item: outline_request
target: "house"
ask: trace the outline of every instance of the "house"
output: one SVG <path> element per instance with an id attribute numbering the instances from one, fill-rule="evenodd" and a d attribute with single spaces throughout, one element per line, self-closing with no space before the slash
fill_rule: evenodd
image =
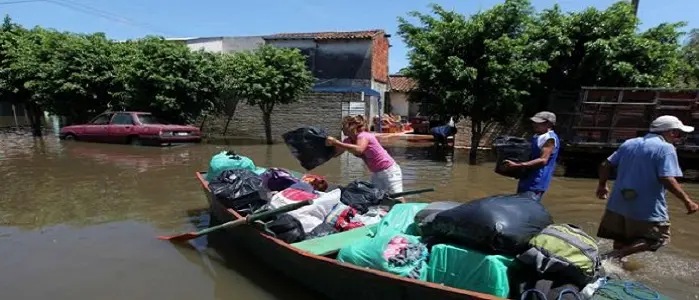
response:
<path id="1" fill-rule="evenodd" d="M 408 119 L 417 115 L 419 108 L 419 103 L 408 101 L 410 92 L 415 88 L 417 83 L 415 80 L 403 75 L 390 75 L 389 79 L 390 81 L 390 89 L 387 94 L 386 99 L 390 112 L 400 116 L 404 119 Z"/>
<path id="2" fill-rule="evenodd" d="M 306 57 L 306 65 L 317 80 L 312 92 L 306 95 L 299 102 L 275 108 L 272 117 L 272 136 L 277 139 L 286 131 L 305 125 L 312 125 L 327 128 L 330 134 L 339 136 L 341 132 L 341 120 L 343 116 L 361 114 L 370 119 L 383 112 L 383 98 L 388 90 L 388 61 L 389 35 L 382 30 L 372 30 L 345 32 L 281 33 L 264 36 L 188 38 L 170 40 L 183 42 L 193 50 L 203 49 L 214 52 L 231 52 L 254 49 L 264 44 L 273 46 L 299 49 Z M 245 105 L 238 105 L 228 131 L 232 135 L 264 138 L 264 129 L 259 108 Z M 215 133 L 223 128 L 224 120 L 217 120 L 206 130 Z"/>

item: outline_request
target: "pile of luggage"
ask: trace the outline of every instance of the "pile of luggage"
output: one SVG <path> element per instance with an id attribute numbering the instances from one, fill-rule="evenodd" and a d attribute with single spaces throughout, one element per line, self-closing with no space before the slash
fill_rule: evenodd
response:
<path id="1" fill-rule="evenodd" d="M 212 157 L 207 177 L 211 192 L 225 205 L 244 215 L 267 209 L 278 208 L 295 202 L 313 200 L 312 204 L 265 221 L 263 229 L 290 244 L 367 226 L 371 234 L 361 237 L 338 250 L 337 260 L 398 275 L 505 298 L 536 299 L 576 299 L 586 286 L 593 286 L 599 278 L 600 258 L 596 241 L 576 226 L 568 224 L 555 224 L 550 214 L 540 202 L 518 195 L 498 195 L 466 202 L 403 203 L 392 205 L 387 194 L 366 182 L 356 181 L 344 187 L 332 187 L 320 176 L 297 173 L 279 168 L 259 168 L 247 157 L 224 151 Z"/>
<path id="2" fill-rule="evenodd" d="M 224 151 L 212 157 L 206 178 L 209 182 L 211 194 L 227 207 L 235 210 L 242 215 L 246 215 L 269 209 L 274 209 L 297 202 L 313 200 L 312 204 L 265 221 L 265 230 L 288 243 L 294 243 L 331 234 L 378 223 L 390 208 L 380 205 L 387 197 L 386 193 L 374 187 L 370 183 L 359 181 L 352 182 L 345 187 L 331 187 L 323 177 L 311 174 L 302 174 L 279 168 L 259 168 L 247 157 L 228 151 Z"/>
<path id="3" fill-rule="evenodd" d="M 581 290 L 599 279 L 600 259 L 596 241 L 576 226 L 567 224 L 554 224 L 550 215 L 539 202 L 516 195 L 504 195 L 477 199 L 467 203 L 447 202 L 397 204 L 381 221 L 374 235 L 363 239 L 341 249 L 336 259 L 360 266 L 457 288 L 485 293 L 504 298 L 539 299 L 542 293 L 549 299 L 577 299 Z"/>

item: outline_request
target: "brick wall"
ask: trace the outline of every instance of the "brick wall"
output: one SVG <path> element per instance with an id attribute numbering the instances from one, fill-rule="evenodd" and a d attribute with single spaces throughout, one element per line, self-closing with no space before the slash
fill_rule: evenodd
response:
<path id="1" fill-rule="evenodd" d="M 275 106 L 272 115 L 272 135 L 275 142 L 281 142 L 281 134 L 305 125 L 316 126 L 327 129 L 331 135 L 339 137 L 341 132 L 342 102 L 359 102 L 362 97 L 357 93 L 310 93 L 303 96 L 300 101 L 292 104 Z M 235 114 L 228 128 L 226 136 L 247 137 L 264 141 L 265 137 L 262 115 L 259 107 L 241 103 L 237 106 Z M 215 136 L 221 135 L 226 121 L 226 116 L 209 117 L 205 129 L 206 133 Z"/>
<path id="2" fill-rule="evenodd" d="M 480 141 L 479 147 L 484 147 L 489 148 L 494 138 L 502 135 L 517 136 L 525 136 L 527 132 L 528 128 L 524 128 L 520 122 L 513 124 L 497 124 L 493 126 L 486 131 Z M 462 148 L 471 148 L 471 139 L 472 135 L 471 130 L 471 123 L 470 119 L 461 119 L 456 125 L 458 131 L 455 137 L 455 147 Z"/>
<path id="3" fill-rule="evenodd" d="M 385 37 L 385 33 L 381 32 L 381 33 L 374 37 L 372 43 L 372 78 L 377 81 L 384 83 L 388 82 L 389 46 L 389 42 L 387 37 Z"/>

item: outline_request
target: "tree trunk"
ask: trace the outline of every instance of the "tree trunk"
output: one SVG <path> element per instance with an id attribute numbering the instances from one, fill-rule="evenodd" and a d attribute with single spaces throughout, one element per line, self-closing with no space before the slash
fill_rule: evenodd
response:
<path id="1" fill-rule="evenodd" d="M 477 163 L 477 159 L 478 149 L 482 135 L 483 131 L 482 130 L 482 122 L 471 119 L 471 141 L 469 153 L 469 164 L 474 165 Z"/>
<path id="2" fill-rule="evenodd" d="M 266 138 L 266 143 L 269 145 L 273 144 L 271 128 L 271 112 L 263 112 L 263 119 L 265 132 Z"/>
<path id="3" fill-rule="evenodd" d="M 226 136 L 229 125 L 233 117 L 233 115 L 228 115 L 227 117 L 227 121 L 226 121 L 222 135 L 225 136 Z"/>
<path id="4" fill-rule="evenodd" d="M 223 131 L 223 135 L 225 136 L 227 132 L 230 123 L 235 113 L 239 100 L 236 99 L 228 103 L 227 108 L 226 106 L 227 120 Z"/>
<path id="5" fill-rule="evenodd" d="M 204 115 L 202 120 L 200 124 L 199 130 L 202 132 L 204 131 L 204 127 L 206 123 L 206 121 L 208 117 L 208 115 Z"/>
<path id="6" fill-rule="evenodd" d="M 26 107 L 27 115 L 29 119 L 32 130 L 32 136 L 37 137 L 41 137 L 42 135 L 41 119 L 43 114 L 41 110 L 37 104 L 33 103 L 27 103 Z"/>

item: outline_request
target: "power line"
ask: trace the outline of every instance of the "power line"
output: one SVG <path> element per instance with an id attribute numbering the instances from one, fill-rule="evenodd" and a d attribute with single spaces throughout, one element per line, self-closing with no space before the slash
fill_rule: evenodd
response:
<path id="1" fill-rule="evenodd" d="M 107 11 L 95 8 L 84 4 L 69 0 L 37 0 L 46 2 L 83 13 L 90 15 L 100 17 L 115 22 L 135 27 L 140 27 L 148 30 L 167 35 L 173 35 L 172 32 L 158 28 L 149 24 L 133 20 Z M 15 0 L 18 1 L 33 1 L 31 0 Z"/>
<path id="2" fill-rule="evenodd" d="M 41 0 L 16 0 L 14 1 L 0 1 L 0 5 L 4 5 L 24 3 L 37 2 L 43 1 Z"/>

